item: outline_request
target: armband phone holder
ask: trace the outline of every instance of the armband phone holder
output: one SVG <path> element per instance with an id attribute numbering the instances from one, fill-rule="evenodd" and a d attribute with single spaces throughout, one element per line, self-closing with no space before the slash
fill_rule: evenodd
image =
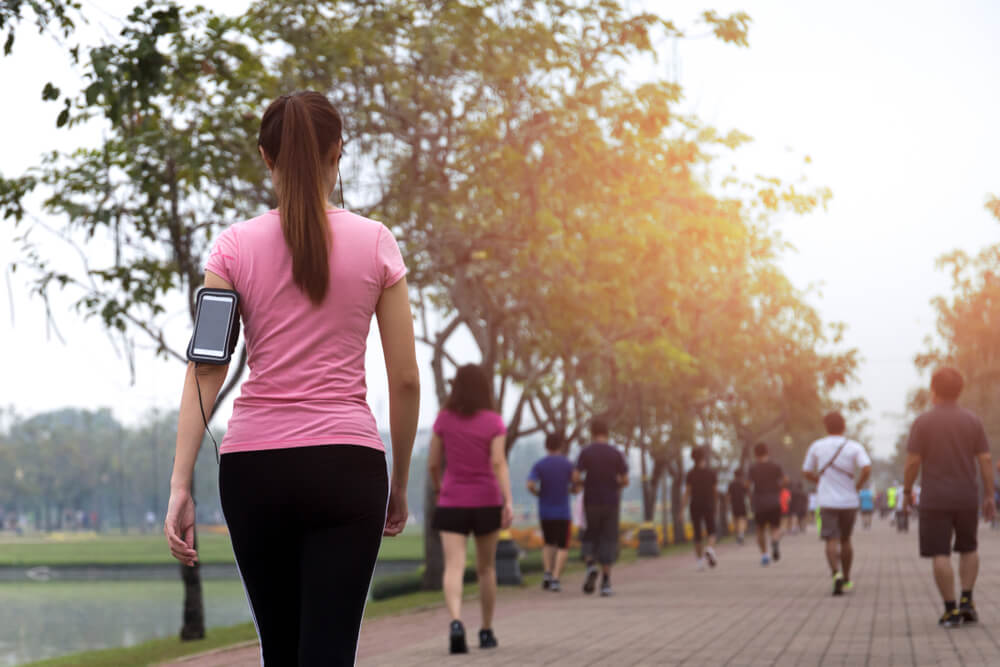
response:
<path id="1" fill-rule="evenodd" d="M 196 297 L 194 329 L 187 351 L 187 360 L 200 364 L 223 365 L 228 364 L 235 350 L 240 331 L 239 304 L 239 296 L 236 291 L 212 288 L 201 288 Z"/>

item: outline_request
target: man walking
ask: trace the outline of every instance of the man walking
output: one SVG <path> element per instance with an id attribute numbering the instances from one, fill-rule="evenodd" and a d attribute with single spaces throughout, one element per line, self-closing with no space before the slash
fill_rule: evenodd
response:
<path id="1" fill-rule="evenodd" d="M 683 504 L 689 505 L 698 570 L 703 570 L 706 558 L 710 567 L 714 568 L 718 564 L 714 548 L 716 541 L 717 473 L 708 466 L 706 449 L 694 446 L 691 453 L 695 466 L 687 473 Z M 707 545 L 703 542 L 703 530 Z"/>
<path id="2" fill-rule="evenodd" d="M 589 594 L 594 592 L 598 574 L 596 562 L 600 564 L 602 576 L 600 592 L 602 596 L 610 596 L 612 592 L 610 580 L 611 568 L 617 557 L 619 534 L 619 510 L 621 491 L 628 483 L 628 468 L 624 457 L 609 441 L 609 429 L 603 420 L 594 418 L 590 426 L 592 441 L 580 454 L 573 476 L 574 485 L 583 484 L 583 497 L 586 525 L 583 547 L 587 568 L 583 591 Z"/>
<path id="3" fill-rule="evenodd" d="M 853 560 L 853 549 L 851 539 L 859 505 L 859 490 L 865 486 L 871 473 L 871 460 L 863 446 L 844 435 L 846 428 L 845 420 L 839 412 L 831 412 L 822 419 L 828 435 L 814 442 L 808 450 L 803 467 L 803 474 L 809 480 L 817 484 L 817 490 L 821 521 L 821 538 L 825 541 L 827 561 L 831 569 L 833 581 L 833 595 L 838 596 L 853 589 L 850 573 Z"/>
<path id="4" fill-rule="evenodd" d="M 544 569 L 543 588 L 555 592 L 561 591 L 560 576 L 568 558 L 568 549 L 571 530 L 570 496 L 574 466 L 563 453 L 565 441 L 561 434 L 553 433 L 546 437 L 545 445 L 548 455 L 536 462 L 530 471 L 527 483 L 528 490 L 539 498 L 539 515 L 544 544 L 542 553 Z"/>
<path id="5" fill-rule="evenodd" d="M 769 566 L 772 557 L 776 563 L 780 558 L 781 522 L 782 518 L 780 496 L 782 485 L 788 481 L 780 465 L 769 460 L 769 451 L 766 443 L 760 442 L 754 446 L 755 463 L 749 468 L 749 476 L 752 487 L 752 504 L 759 548 L 761 553 L 761 566 Z M 768 555 L 768 528 L 770 532 L 771 556 Z"/>
<path id="6" fill-rule="evenodd" d="M 727 493 L 730 505 L 730 510 L 734 521 L 736 533 L 736 540 L 738 544 L 743 545 L 747 524 L 747 508 L 746 503 L 747 487 L 745 482 L 742 468 L 737 468 L 734 473 L 734 477 L 728 486 Z"/>
<path id="7" fill-rule="evenodd" d="M 961 374 L 953 368 L 946 367 L 935 371 L 931 383 L 932 408 L 918 417 L 913 423 L 908 441 L 904 480 L 904 503 L 915 504 L 913 489 L 918 473 L 923 473 L 919 507 L 919 540 L 921 557 L 932 558 L 934 579 L 944 602 L 945 610 L 938 624 L 947 628 L 979 621 L 973 598 L 973 590 L 979 568 L 977 547 L 979 492 L 976 481 L 976 462 L 982 483 L 983 516 L 990 522 L 996 513 L 991 455 L 983 424 L 977 416 L 956 404 L 964 385 Z M 951 550 L 959 553 L 959 577 L 961 585 L 961 596 L 956 607 L 954 573 L 951 561 Z"/>

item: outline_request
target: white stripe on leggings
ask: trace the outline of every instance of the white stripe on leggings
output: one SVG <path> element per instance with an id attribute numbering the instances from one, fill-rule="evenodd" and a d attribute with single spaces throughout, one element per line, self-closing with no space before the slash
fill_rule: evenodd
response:
<path id="1" fill-rule="evenodd" d="M 264 660 L 263 655 L 262 640 L 256 616 L 249 595 L 245 580 L 242 574 L 237 557 L 233 549 L 234 560 L 236 564 L 238 575 L 241 581 L 250 611 L 252 619 L 258 639 L 260 654 L 260 663 L 262 667 L 264 667 Z"/>
<path id="2" fill-rule="evenodd" d="M 357 665 L 357 661 L 360 639 L 361 625 L 363 624 L 364 614 L 366 610 L 368 597 L 370 596 L 375 569 L 378 560 L 376 555 L 376 562 L 372 569 L 372 572 L 362 611 L 362 615 L 361 624 L 359 624 L 358 633 L 356 640 L 354 664 Z M 388 461 L 388 456 L 386 460 L 387 498 L 386 500 L 385 515 L 383 521 L 383 527 L 387 517 L 389 499 L 391 495 L 391 482 L 389 474 Z M 379 551 L 381 546 L 382 536 L 379 537 Z"/>

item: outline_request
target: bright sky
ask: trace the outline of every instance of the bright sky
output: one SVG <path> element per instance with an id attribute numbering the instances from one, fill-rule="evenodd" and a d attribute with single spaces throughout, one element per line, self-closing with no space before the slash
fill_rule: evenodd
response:
<path id="1" fill-rule="evenodd" d="M 987 192 L 1000 192 L 1000 87 L 1000 60 L 994 58 L 992 37 L 1000 33 L 1000 7 L 986 0 L 949 3 L 850 0 L 838 3 L 675 1 L 661 4 L 680 25 L 689 25 L 697 12 L 712 7 L 723 13 L 744 9 L 753 17 L 749 50 L 721 45 L 711 38 L 679 42 L 679 79 L 686 92 L 685 108 L 723 129 L 737 128 L 755 137 L 755 145 L 741 152 L 737 163 L 747 172 L 798 178 L 805 154 L 813 158 L 807 174 L 812 184 L 829 186 L 835 195 L 827 212 L 780 221 L 784 235 L 797 248 L 782 263 L 797 286 L 819 285 L 820 291 L 810 298 L 826 320 L 847 323 L 847 344 L 859 348 L 865 359 L 854 394 L 864 395 L 871 403 L 869 432 L 876 454 L 887 455 L 905 424 L 901 418 L 907 392 L 923 381 L 913 370 L 912 359 L 935 324 L 929 300 L 947 289 L 946 277 L 934 271 L 934 258 L 955 247 L 972 252 L 1000 238 L 1000 228 L 982 208 Z M 129 423 L 151 406 L 170 408 L 177 404 L 183 366 L 139 355 L 135 386 L 96 322 L 83 323 L 58 300 L 56 314 L 66 345 L 47 337 L 42 304 L 28 298 L 23 280 L 17 274 L 7 279 L 14 299 L 0 298 L 0 366 L 3 370 L 0 402 L 26 414 L 70 405 L 84 407 L 110 406 Z M 0 155 L 0 174 L 14 176 L 36 162 L 44 151 L 94 143 L 100 136 L 96 127 L 58 132 L 53 126 L 58 107 L 40 101 L 41 86 L 50 79 L 68 89 L 78 85 L 58 46 L 24 26 L 19 32 L 14 57 L 0 58 L 0 77 L 5 91 L 3 151 Z M 115 17 L 125 16 L 135 2 L 87 0 L 90 40 L 117 31 Z M 387 411 L 380 349 L 373 335 L 369 352 L 370 402 L 383 424 Z M 429 423 L 436 408 L 429 367 L 422 355 L 425 393 L 421 421 Z M 9 221 L 0 225 L 0 266 L 15 258 Z M 218 11 L 238 11 L 246 1 L 212 2 Z M 671 69 L 672 45 L 665 42 L 660 68 Z M 634 5 L 660 9 L 661 2 L 635 0 Z"/>

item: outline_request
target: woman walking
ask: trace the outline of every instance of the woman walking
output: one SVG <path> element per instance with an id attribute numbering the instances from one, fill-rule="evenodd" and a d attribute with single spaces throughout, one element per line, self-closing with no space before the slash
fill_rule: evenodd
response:
<path id="1" fill-rule="evenodd" d="M 406 493 L 409 463 L 417 423 L 419 382 L 404 264 L 396 242 L 386 226 L 327 204 L 337 180 L 342 146 L 340 116 L 327 99 L 316 92 L 300 92 L 274 100 L 263 115 L 257 144 L 277 190 L 278 209 L 230 227 L 220 235 L 206 266 L 205 286 L 238 291 L 251 371 L 243 386 L 221 445 L 220 495 L 236 558 L 259 636 L 263 665 L 354 665 L 364 606 L 382 535 L 399 535 L 407 520 Z M 209 415 L 228 371 L 226 366 L 189 365 L 183 389 L 169 504 L 164 529 L 173 556 L 189 566 L 199 559 L 193 545 L 195 510 L 189 487 L 203 432 L 199 394 Z M 384 447 L 366 400 L 365 359 L 366 340 L 373 315 L 378 319 L 388 378 L 393 465 L 388 479 Z"/>
<path id="2" fill-rule="evenodd" d="M 462 588 L 467 548 L 467 536 L 472 533 L 475 539 L 482 622 L 479 638 L 480 648 L 494 648 L 498 644 L 492 625 L 497 588 L 495 562 L 499 530 L 511 526 L 513 516 L 511 488 L 505 450 L 506 430 L 500 415 L 493 410 L 491 382 L 481 366 L 470 364 L 459 368 L 453 382 L 451 394 L 434 425 L 428 464 L 431 481 L 438 493 L 437 508 L 431 525 L 440 533 L 445 558 L 444 593 L 446 604 L 452 619 L 450 630 L 450 653 L 467 653 L 466 635 L 461 619 Z M 442 480 L 442 457 L 446 463 Z"/>

